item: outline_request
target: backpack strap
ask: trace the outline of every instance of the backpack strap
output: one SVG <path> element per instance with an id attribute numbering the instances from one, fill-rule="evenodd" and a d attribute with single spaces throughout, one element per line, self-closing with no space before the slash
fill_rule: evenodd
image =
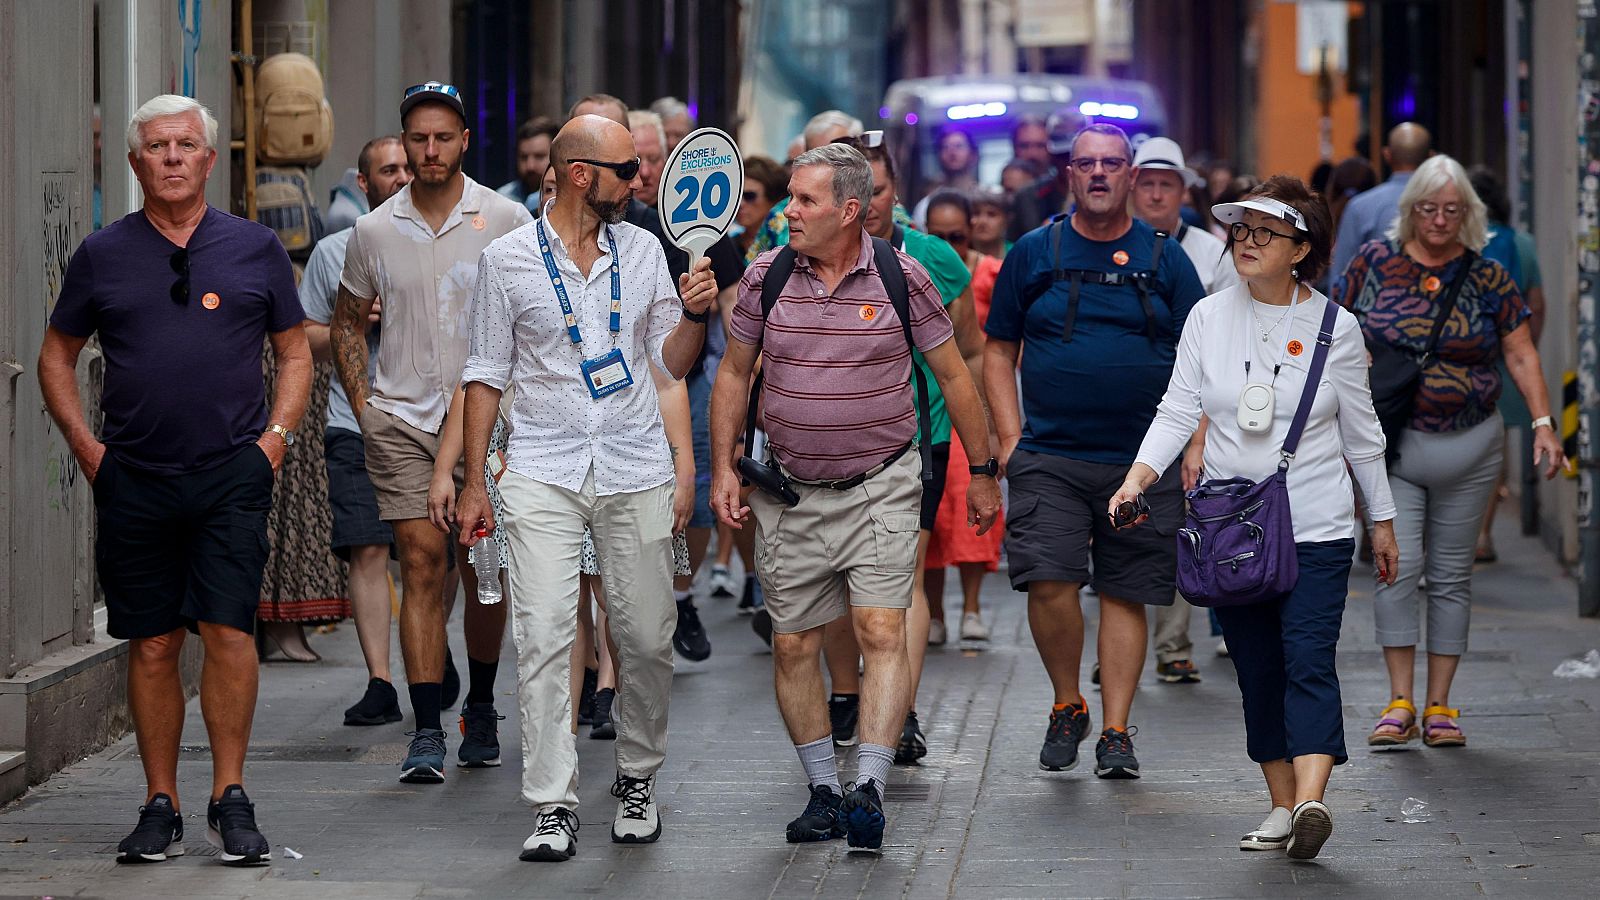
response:
<path id="1" fill-rule="evenodd" d="M 890 243 L 879 238 L 872 238 L 875 264 L 895 312 L 900 321 L 909 350 L 915 352 L 908 286 L 895 249 Z M 915 384 L 920 453 L 922 465 L 921 480 L 928 481 L 933 478 L 930 399 L 926 379 L 921 366 L 912 359 L 912 371 Z"/>
<path id="2" fill-rule="evenodd" d="M 1152 248 L 1152 260 L 1150 270 L 1134 275 L 1133 283 L 1146 319 L 1148 339 L 1153 343 L 1158 343 L 1158 324 L 1153 305 L 1151 301 L 1152 285 L 1157 279 L 1165 244 L 1169 237 L 1168 233 L 1157 229 Z"/>
<path id="3" fill-rule="evenodd" d="M 773 257 L 763 278 L 760 299 L 763 330 L 765 323 L 781 292 L 792 274 L 796 260 L 796 251 L 785 245 Z M 746 455 L 752 452 L 759 409 L 759 402 L 764 381 L 764 366 L 753 381 L 747 405 L 747 419 L 745 435 Z"/>
<path id="4" fill-rule="evenodd" d="M 1423 355 L 1422 364 L 1426 365 L 1432 358 L 1443 329 L 1457 304 L 1460 292 L 1477 257 L 1477 253 L 1469 249 L 1464 254 L 1457 272 L 1449 286 L 1432 327 Z"/>
<path id="5" fill-rule="evenodd" d="M 1329 299 L 1322 319 L 1313 356 L 1301 397 L 1289 430 L 1284 440 L 1279 471 L 1286 471 L 1295 454 L 1320 382 L 1332 343 L 1339 306 Z"/>

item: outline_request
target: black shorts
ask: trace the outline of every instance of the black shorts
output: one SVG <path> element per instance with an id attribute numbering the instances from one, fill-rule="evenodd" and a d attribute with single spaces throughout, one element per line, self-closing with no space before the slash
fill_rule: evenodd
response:
<path id="1" fill-rule="evenodd" d="M 176 475 L 146 473 L 120 463 L 108 452 L 92 485 L 98 529 L 95 554 L 100 583 L 106 597 L 109 635 L 120 639 L 151 638 L 185 627 L 197 632 L 199 621 L 227 626 L 252 634 L 268 555 L 267 517 L 271 506 L 274 475 L 265 454 L 253 442 L 239 449 L 226 463 L 201 471 Z"/>
<path id="2" fill-rule="evenodd" d="M 1110 500 L 1125 480 L 1129 466 L 1095 463 L 1016 449 L 1007 466 L 1010 505 L 1006 512 L 1006 549 L 1011 583 L 1015 590 L 1026 591 L 1033 580 L 1090 583 L 1099 594 L 1147 605 L 1169 606 L 1174 601 L 1176 556 L 1175 535 L 1182 518 L 1183 496 L 1177 462 L 1145 493 L 1152 510 L 1149 520 L 1135 528 L 1115 531 L 1106 510 Z"/>
<path id="3" fill-rule="evenodd" d="M 923 490 L 920 517 L 920 530 L 925 531 L 933 531 L 946 486 L 951 446 L 949 442 L 932 444 L 931 453 L 933 471 L 931 479 L 922 482 Z M 911 452 L 921 452 L 915 448 Z"/>
<path id="4" fill-rule="evenodd" d="M 342 561 L 349 562 L 350 548 L 370 545 L 393 546 L 393 533 L 391 524 L 380 519 L 375 490 L 367 473 L 362 434 L 342 428 L 328 428 L 324 434 L 324 453 L 328 479 L 328 492 L 333 521 L 330 542 L 331 549 Z"/>

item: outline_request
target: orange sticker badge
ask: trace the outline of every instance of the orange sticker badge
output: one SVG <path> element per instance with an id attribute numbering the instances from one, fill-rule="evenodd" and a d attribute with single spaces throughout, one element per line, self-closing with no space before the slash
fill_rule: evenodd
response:
<path id="1" fill-rule="evenodd" d="M 1124 250 L 1118 250 L 1113 254 L 1112 258 L 1115 263 L 1120 266 L 1124 266 L 1128 264 L 1130 258 L 1128 253 Z"/>
<path id="2" fill-rule="evenodd" d="M 863 321 L 870 322 L 874 320 L 876 316 L 876 307 L 869 305 L 863 305 L 859 310 L 859 316 Z"/>
<path id="3" fill-rule="evenodd" d="M 1440 289 L 1442 283 L 1438 276 L 1430 275 L 1424 279 L 1423 284 L 1424 290 L 1431 293 L 1436 292 Z"/>
<path id="4" fill-rule="evenodd" d="M 208 292 L 203 295 L 202 302 L 204 308 L 212 310 L 217 309 L 220 304 L 220 299 L 218 294 L 214 292 Z"/>
<path id="5" fill-rule="evenodd" d="M 1290 340 L 1287 345 L 1287 351 L 1292 356 L 1298 357 L 1303 352 L 1304 346 L 1299 340 Z"/>
<path id="6" fill-rule="evenodd" d="M 485 229 L 486 225 L 486 220 L 480 215 L 475 215 L 471 221 L 471 224 L 474 229 L 481 231 Z"/>

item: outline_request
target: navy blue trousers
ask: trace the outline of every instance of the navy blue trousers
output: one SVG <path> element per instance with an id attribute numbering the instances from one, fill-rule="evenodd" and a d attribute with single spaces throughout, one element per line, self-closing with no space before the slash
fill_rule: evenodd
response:
<path id="1" fill-rule="evenodd" d="M 1347 760 L 1342 721 L 1340 689 L 1336 669 L 1336 650 L 1347 594 L 1354 542 L 1350 539 L 1325 542 L 1308 542 L 1296 544 L 1299 575 L 1295 589 L 1277 599 L 1244 606 L 1216 608 L 1241 690 L 1249 758 L 1260 763 L 1312 754 L 1330 754 L 1338 765 Z"/>

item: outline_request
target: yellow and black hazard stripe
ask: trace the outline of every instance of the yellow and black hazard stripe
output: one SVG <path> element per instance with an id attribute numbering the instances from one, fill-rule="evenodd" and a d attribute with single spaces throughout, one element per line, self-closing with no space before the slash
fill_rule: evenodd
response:
<path id="1" fill-rule="evenodd" d="M 1560 421 L 1563 449 L 1568 461 L 1564 471 L 1568 478 L 1576 478 L 1578 473 L 1579 395 L 1576 372 L 1568 370 L 1563 374 L 1562 393 L 1562 408 Z"/>

